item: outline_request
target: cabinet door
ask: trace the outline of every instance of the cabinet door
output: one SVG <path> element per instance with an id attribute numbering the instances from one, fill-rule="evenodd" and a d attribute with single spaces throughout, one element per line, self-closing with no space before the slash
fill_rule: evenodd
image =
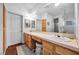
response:
<path id="1" fill-rule="evenodd" d="M 65 55 L 78 55 L 79 53 L 79 52 L 73 51 L 69 49 L 56 45 L 55 48 L 56 46 L 56 52 L 55 50 L 56 54 Z"/>
<path id="2" fill-rule="evenodd" d="M 43 54 L 54 54 L 54 44 L 51 43 L 46 41 L 43 41 Z"/>
<path id="3" fill-rule="evenodd" d="M 31 48 L 32 48 L 32 40 L 30 35 L 28 35 L 28 47 Z"/>
<path id="4" fill-rule="evenodd" d="M 30 49 L 35 49 L 36 47 L 36 42 L 32 39 L 31 35 L 28 35 L 27 38 L 27 44 Z"/>
<path id="5" fill-rule="evenodd" d="M 52 44 L 46 41 L 43 41 L 43 47 L 48 49 L 52 50 L 53 46 Z"/>
<path id="6" fill-rule="evenodd" d="M 46 55 L 53 55 L 53 52 L 50 50 L 46 48 L 43 49 L 43 54 Z"/>

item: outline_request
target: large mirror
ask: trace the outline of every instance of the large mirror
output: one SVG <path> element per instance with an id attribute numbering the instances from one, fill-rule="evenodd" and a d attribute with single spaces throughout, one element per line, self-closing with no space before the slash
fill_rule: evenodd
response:
<path id="1" fill-rule="evenodd" d="M 39 15 L 39 14 L 43 16 L 44 16 L 45 13 L 46 21 L 46 32 L 57 33 L 62 33 L 73 34 L 71 35 L 75 36 L 75 27 L 76 29 L 75 25 L 76 27 L 75 20 L 76 22 L 75 17 L 75 10 L 74 5 L 76 4 L 72 3 L 61 3 L 57 6 L 54 5 L 54 3 L 52 3 L 47 6 L 49 7 L 44 7 L 42 12 L 40 13 L 36 13 Z M 42 17 L 40 21 L 38 20 L 36 20 L 40 22 L 35 24 L 37 25 L 36 26 L 40 27 L 41 28 L 43 27 L 39 25 L 39 23 L 42 24 Z M 41 30 L 42 32 L 42 29 L 39 29 L 39 32 Z M 39 17 L 40 16 L 38 16 L 38 17 Z M 37 29 L 38 29 L 38 28 L 37 27 Z"/>
<path id="2" fill-rule="evenodd" d="M 28 29 L 30 31 L 35 30 L 35 24 L 36 26 L 35 22 L 36 24 L 35 20 L 33 20 L 25 19 L 24 23 L 25 27 L 25 29 Z"/>
<path id="3" fill-rule="evenodd" d="M 33 19 L 35 20 L 29 19 L 26 18 L 25 21 L 25 27 L 26 29 L 29 28 L 31 29 L 29 30 L 42 32 L 43 29 L 41 28 L 45 26 L 42 26 L 43 22 L 42 24 L 43 16 L 44 16 L 46 20 L 46 26 L 45 24 L 46 28 L 46 32 L 55 33 L 59 33 L 70 34 L 74 35 L 71 37 L 75 37 L 76 36 L 75 31 L 76 33 L 75 27 L 76 29 L 76 25 L 75 21 L 76 23 L 75 16 L 75 10 L 74 5 L 76 4 L 72 3 L 61 3 L 57 6 L 56 7 L 54 3 L 51 3 L 43 7 L 41 7 L 41 11 L 39 8 L 35 14 L 36 16 L 37 17 Z"/>

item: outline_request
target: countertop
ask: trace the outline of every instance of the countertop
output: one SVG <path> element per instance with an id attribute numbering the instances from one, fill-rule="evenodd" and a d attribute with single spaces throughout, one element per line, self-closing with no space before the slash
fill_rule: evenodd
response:
<path id="1" fill-rule="evenodd" d="M 42 38 L 42 39 L 55 44 L 59 45 L 63 47 L 68 48 L 75 51 L 79 52 L 79 44 L 76 39 L 72 39 L 64 37 L 58 37 L 55 35 L 46 34 L 41 32 L 26 32 L 24 33 L 28 33 L 28 34 L 36 36 Z"/>

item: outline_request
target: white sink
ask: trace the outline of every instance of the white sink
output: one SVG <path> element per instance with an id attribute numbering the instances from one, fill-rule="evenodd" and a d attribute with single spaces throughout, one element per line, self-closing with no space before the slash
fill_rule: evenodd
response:
<path id="1" fill-rule="evenodd" d="M 59 38 L 58 36 L 58 40 L 61 41 L 65 41 L 70 42 L 71 40 L 69 38 L 60 36 Z"/>
<path id="2" fill-rule="evenodd" d="M 59 41 L 66 42 L 71 42 L 71 40 L 69 38 L 61 36 L 52 35 L 44 34 L 40 33 L 39 36 L 41 36 L 41 35 L 45 38 L 47 38 L 51 40 Z M 36 36 L 38 33 L 35 33 Z"/>
<path id="3" fill-rule="evenodd" d="M 71 40 L 69 38 L 60 36 L 59 37 L 54 35 L 48 35 L 46 36 L 53 39 L 49 39 L 52 40 L 61 41 L 66 42 L 70 42 Z"/>

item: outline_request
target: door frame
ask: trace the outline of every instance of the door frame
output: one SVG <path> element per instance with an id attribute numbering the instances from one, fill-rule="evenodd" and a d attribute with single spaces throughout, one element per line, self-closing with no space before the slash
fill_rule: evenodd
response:
<path id="1" fill-rule="evenodd" d="M 3 54 L 5 54 L 7 46 L 6 48 L 6 41 L 7 35 L 6 28 L 7 30 L 6 23 L 7 25 L 6 20 L 6 10 L 4 2 L 3 5 Z"/>
<path id="2" fill-rule="evenodd" d="M 7 38 L 7 19 L 6 16 L 7 18 L 6 12 L 9 12 L 13 14 L 20 15 L 15 13 L 14 13 L 6 10 L 5 5 L 5 3 L 3 3 L 3 54 L 5 54 L 7 48 L 6 44 L 7 46 L 7 40 L 6 42 Z M 20 14 L 21 18 L 22 18 L 21 23 L 22 23 L 21 26 L 22 38 L 23 40 L 23 16 L 21 15 Z"/>

